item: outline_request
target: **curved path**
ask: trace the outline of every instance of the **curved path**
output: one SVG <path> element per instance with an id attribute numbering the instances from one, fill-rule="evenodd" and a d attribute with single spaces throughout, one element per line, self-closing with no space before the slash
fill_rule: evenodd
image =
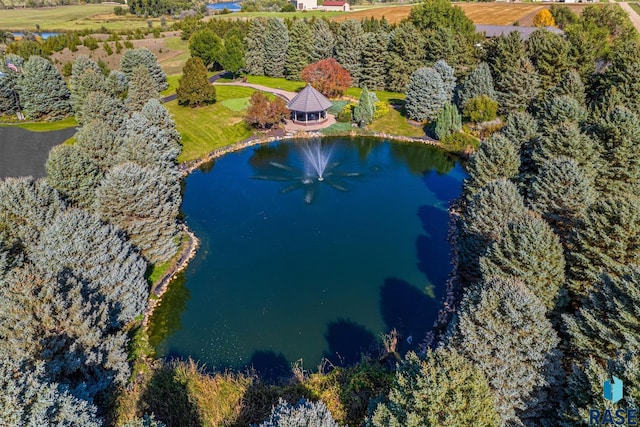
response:
<path id="1" fill-rule="evenodd" d="M 239 82 L 217 83 L 214 84 L 217 85 L 240 86 L 247 87 L 266 92 L 272 93 L 288 101 L 294 98 L 297 94 L 297 93 L 286 91 L 281 89 L 277 89 L 261 85 L 243 82 L 237 81 Z"/>

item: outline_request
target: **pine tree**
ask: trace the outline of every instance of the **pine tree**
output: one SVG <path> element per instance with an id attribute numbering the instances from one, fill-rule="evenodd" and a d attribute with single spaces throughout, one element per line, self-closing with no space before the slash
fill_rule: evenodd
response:
<path id="1" fill-rule="evenodd" d="M 98 66 L 93 60 L 88 57 L 84 55 L 79 55 L 73 62 L 72 64 L 70 80 L 69 80 L 71 91 L 78 80 L 87 70 L 91 70 L 97 74 L 101 74 L 100 68 Z"/>
<path id="2" fill-rule="evenodd" d="M 484 372 L 493 393 L 495 407 L 504 425 L 519 424 L 521 416 L 525 416 L 529 409 L 541 409 L 542 402 L 536 400 L 538 389 L 554 386 L 547 370 L 561 369 L 555 365 L 557 354 L 555 349 L 559 340 L 550 322 L 546 317 L 546 310 L 543 304 L 519 279 L 495 279 L 471 288 L 466 292 L 462 302 L 459 318 L 456 326 L 457 340 L 454 345 L 469 359 Z"/>
<path id="3" fill-rule="evenodd" d="M 534 295 L 539 298 L 547 310 L 553 310 L 556 306 L 565 277 L 564 271 L 565 263 L 562 246 L 559 239 L 544 220 L 535 215 L 528 215 L 510 224 L 502 230 L 502 234 L 489 248 L 485 256 L 480 259 L 480 266 L 484 280 L 488 281 L 493 278 L 501 278 L 506 279 L 511 277 L 521 280 Z"/>
<path id="4" fill-rule="evenodd" d="M 364 34 L 360 22 L 352 19 L 341 22 L 336 38 L 335 51 L 335 58 L 349 73 L 352 79 L 352 84 L 358 87 L 361 75 L 361 57 L 364 44 Z"/>
<path id="5" fill-rule="evenodd" d="M 434 351 L 428 350 L 424 360 L 420 360 L 413 352 L 408 354 L 405 361 L 397 372 L 393 387 L 390 393 L 388 403 L 379 403 L 366 425 L 370 427 L 392 427 L 401 426 L 412 427 L 477 425 L 482 426 L 499 426 L 499 421 L 487 380 L 482 371 L 453 349 L 438 348 Z"/>
<path id="6" fill-rule="evenodd" d="M 97 415 L 97 410 L 95 406 L 88 402 L 71 395 L 65 387 L 58 384 L 48 382 L 45 378 L 43 363 L 36 363 L 35 368 L 31 366 L 27 367 L 24 362 L 12 360 L 10 355 L 1 355 L 0 360 L 0 389 L 4 390 L 0 397 L 0 424 L 10 426 L 41 426 L 100 427 L 101 423 Z"/>
<path id="7" fill-rule="evenodd" d="M 563 75 L 560 81 L 551 91 L 553 97 L 568 96 L 573 98 L 581 105 L 586 105 L 586 100 L 585 87 L 579 73 L 574 70 L 570 70 Z"/>
<path id="8" fill-rule="evenodd" d="M 513 31 L 506 35 L 502 35 L 491 40 L 487 47 L 487 53 L 486 57 L 494 79 L 495 87 L 498 92 L 508 91 L 509 87 L 504 87 L 499 83 L 503 81 L 505 74 L 521 67 L 521 64 L 528 60 L 524 43 L 519 32 Z"/>
<path id="9" fill-rule="evenodd" d="M 419 121 L 424 121 L 436 118 L 438 114 L 448 99 L 448 94 L 441 76 L 437 71 L 432 68 L 423 67 L 415 71 L 412 75 L 407 88 L 405 108 L 408 116 L 413 119 Z"/>
<path id="10" fill-rule="evenodd" d="M 311 63 L 330 58 L 332 57 L 335 45 L 335 38 L 326 20 L 324 18 L 320 19 L 316 19 L 313 24 L 312 30 L 313 34 L 313 42 L 310 54 L 310 61 Z"/>
<path id="11" fill-rule="evenodd" d="M 102 174 L 99 168 L 90 157 L 86 156 L 82 149 L 75 145 L 60 145 L 55 147 L 51 150 L 46 164 L 47 176 L 47 183 L 57 190 L 71 202 L 81 207 L 89 207 L 93 202 L 95 190 L 102 178 Z"/>
<path id="12" fill-rule="evenodd" d="M 424 66 L 425 52 L 425 40 L 419 31 L 410 22 L 403 22 L 394 30 L 390 34 L 387 61 L 387 86 L 389 90 L 399 92 L 405 92 L 411 75 L 419 68 Z"/>
<path id="13" fill-rule="evenodd" d="M 373 102 L 372 95 L 367 89 L 366 87 L 363 87 L 358 103 L 355 107 L 353 111 L 353 118 L 355 122 L 361 126 L 369 125 L 373 120 L 375 113 L 375 107 Z"/>
<path id="14" fill-rule="evenodd" d="M 206 67 L 200 58 L 193 57 L 188 59 L 183 69 L 183 75 L 179 80 L 179 84 L 176 90 L 178 104 L 193 107 L 214 103 L 216 99 L 216 90 L 214 86 L 210 84 L 208 80 Z"/>
<path id="15" fill-rule="evenodd" d="M 498 100 L 501 111 L 508 113 L 518 111 L 524 111 L 538 94 L 539 88 L 539 78 L 537 73 L 530 61 L 526 59 L 514 67 L 510 67 L 502 72 L 495 80 L 498 91 Z"/>
<path id="16" fill-rule="evenodd" d="M 624 197 L 630 194 L 640 195 L 640 121 L 637 115 L 623 107 L 615 107 L 610 113 L 605 115 L 596 126 L 596 133 L 601 142 L 602 148 L 603 168 L 598 175 L 598 185 L 612 194 Z"/>
<path id="17" fill-rule="evenodd" d="M 245 66 L 244 58 L 245 54 L 245 47 L 240 37 L 230 32 L 225 35 L 224 44 L 224 49 L 220 58 L 220 63 L 223 69 L 230 72 L 235 75 Z"/>
<path id="18" fill-rule="evenodd" d="M 43 117 L 54 119 L 62 118 L 70 114 L 72 108 L 70 100 L 70 94 L 62 77 L 58 71 L 50 61 L 38 56 L 31 56 L 24 64 L 23 71 L 18 88 L 20 95 L 20 100 L 23 104 L 26 115 L 37 120 Z"/>
<path id="19" fill-rule="evenodd" d="M 330 412 L 322 401 L 317 402 L 312 402 L 301 399 L 294 407 L 280 398 L 278 405 L 273 408 L 271 413 L 267 420 L 255 427 L 321 427 L 341 427 L 333 418 Z"/>
<path id="20" fill-rule="evenodd" d="M 473 196 L 478 191 L 492 181 L 499 179 L 509 179 L 517 177 L 520 165 L 520 157 L 515 145 L 500 134 L 494 134 L 487 140 L 482 143 L 479 149 L 470 159 L 467 166 L 467 170 L 470 177 L 465 183 L 465 192 L 468 198 Z"/>
<path id="21" fill-rule="evenodd" d="M 112 70 L 107 79 L 107 86 L 113 96 L 119 99 L 123 99 L 126 98 L 126 94 L 128 89 L 129 81 L 128 77 L 122 71 L 116 70 Z"/>
<path id="22" fill-rule="evenodd" d="M 456 106 L 448 102 L 447 102 L 436 119 L 434 129 L 436 137 L 441 140 L 447 136 L 458 131 L 462 128 L 462 121 Z"/>
<path id="23" fill-rule="evenodd" d="M 7 54 L 2 62 L 0 60 L 0 72 L 4 73 L 4 77 L 0 81 L 0 115 L 8 115 L 16 113 L 22 109 L 22 105 L 20 101 L 19 89 L 18 88 L 20 76 L 19 70 L 23 67 L 24 61 L 20 56 L 13 54 Z M 9 66 L 11 63 L 15 68 Z"/>
<path id="24" fill-rule="evenodd" d="M 175 253 L 177 249 L 174 239 L 178 233 L 177 220 L 181 200 L 179 183 L 156 168 L 145 167 L 132 163 L 125 163 L 114 167 L 107 173 L 96 191 L 95 210 L 104 220 L 116 225 L 127 233 L 132 242 L 140 249 L 142 255 L 151 263 L 161 263 L 170 259 Z"/>
<path id="25" fill-rule="evenodd" d="M 247 47 L 245 54 L 245 61 L 247 72 L 253 75 L 265 75 L 265 43 L 267 24 L 266 20 L 263 18 L 256 18 L 251 21 L 245 40 Z"/>
<path id="26" fill-rule="evenodd" d="M 441 77 L 444 85 L 444 89 L 447 97 L 447 101 L 451 102 L 453 100 L 453 96 L 456 85 L 456 79 L 454 73 L 454 69 L 448 65 L 446 61 L 442 60 L 437 60 L 434 65 L 433 68 Z"/>
<path id="27" fill-rule="evenodd" d="M 457 94 L 457 102 L 459 107 L 462 108 L 470 99 L 485 95 L 494 100 L 498 99 L 495 91 L 490 69 L 487 63 L 482 62 L 463 80 L 458 89 Z"/>
<path id="28" fill-rule="evenodd" d="M 108 91 L 107 83 L 102 74 L 94 72 L 92 69 L 88 69 L 74 81 L 71 90 L 71 102 L 76 113 L 76 119 L 80 125 L 84 122 L 83 111 L 83 105 L 90 93 L 97 92 L 107 93 Z"/>
<path id="29" fill-rule="evenodd" d="M 458 74 L 464 74 L 474 67 L 477 63 L 477 49 L 476 45 L 480 40 L 474 35 L 465 35 L 452 29 L 440 27 L 423 33 L 427 48 L 425 52 L 425 59 L 429 64 L 446 57 L 448 63 L 455 68 Z"/>
<path id="30" fill-rule="evenodd" d="M 285 72 L 287 79 L 296 80 L 300 80 L 300 75 L 302 71 L 310 62 L 310 54 L 312 49 L 313 39 L 313 35 L 310 26 L 306 21 L 297 19 L 292 23 L 290 30 L 289 44 L 286 55 Z"/>
<path id="31" fill-rule="evenodd" d="M 107 310 L 100 310 L 95 316 L 106 316 L 105 323 L 111 328 L 120 328 L 144 312 L 148 295 L 147 283 L 145 277 L 147 265 L 130 242 L 126 241 L 120 230 L 113 226 L 105 224 L 94 215 L 79 209 L 70 209 L 56 217 L 54 221 L 40 235 L 39 241 L 34 248 L 29 248 L 30 258 L 39 269 L 53 279 L 68 270 L 79 282 L 86 283 L 107 305 Z"/>
<path id="32" fill-rule="evenodd" d="M 542 91 L 559 83 L 562 77 L 571 67 L 571 62 L 569 57 L 569 53 L 571 45 L 562 35 L 556 34 L 546 30 L 539 29 L 531 35 L 527 41 L 527 49 L 532 63 L 537 71 L 540 78 L 540 84 Z"/>
<path id="33" fill-rule="evenodd" d="M 264 49 L 264 72 L 266 76 L 273 77 L 285 77 L 285 64 L 287 56 L 287 51 L 289 42 L 289 38 L 286 25 L 278 18 L 273 17 L 268 19 L 265 32 Z"/>
<path id="34" fill-rule="evenodd" d="M 600 199 L 587 208 L 581 226 L 574 232 L 566 255 L 569 275 L 568 285 L 574 297 L 585 295 L 597 281 L 603 272 L 618 276 L 624 274 L 626 266 L 633 264 L 640 265 L 640 201 L 634 197 L 623 196 Z"/>
<path id="35" fill-rule="evenodd" d="M 385 66 L 389 37 L 386 32 L 376 32 L 374 33 L 366 33 L 364 37 L 364 47 L 362 53 L 362 57 L 360 87 L 366 87 L 372 90 L 385 90 L 385 85 L 386 71 Z"/>
<path id="36" fill-rule="evenodd" d="M 620 352 L 626 351 L 638 355 L 640 351 L 640 317 L 637 310 L 640 305 L 640 267 L 633 265 L 624 270 L 624 274 L 617 276 L 603 274 L 598 282 L 582 301 L 581 309 L 574 315 L 563 315 L 565 322 L 572 339 L 572 346 L 582 357 L 588 357 L 597 348 L 599 357 L 615 358 Z"/>
<path id="37" fill-rule="evenodd" d="M 158 63 L 156 56 L 149 50 L 145 48 L 137 48 L 139 49 L 128 50 L 122 55 L 120 66 L 121 71 L 130 79 L 132 79 L 136 67 L 141 66 L 145 67 L 152 79 L 156 84 L 157 91 L 160 92 L 168 88 L 166 75 Z"/>
<path id="38" fill-rule="evenodd" d="M 88 94 L 82 105 L 82 115 L 84 124 L 90 123 L 94 121 L 100 121 L 107 125 L 111 130 L 118 134 L 122 134 L 128 117 L 128 111 L 125 102 L 121 99 L 102 92 L 94 92 Z"/>
<path id="39" fill-rule="evenodd" d="M 541 129 L 547 129 L 564 122 L 573 122 L 581 125 L 587 118 L 588 114 L 585 107 L 579 103 L 576 99 L 568 95 L 560 96 L 553 95 L 552 97 L 546 97 L 539 110 L 537 116 Z"/>
<path id="40" fill-rule="evenodd" d="M 149 99 L 159 98 L 159 93 L 152 78 L 143 66 L 138 66 L 133 71 L 130 77 L 129 88 L 128 92 L 127 105 L 130 111 L 139 111 Z"/>
<path id="41" fill-rule="evenodd" d="M 85 124 L 76 134 L 76 146 L 83 151 L 88 158 L 98 167 L 101 173 L 105 173 L 108 169 L 114 165 L 115 158 L 122 144 L 122 136 L 117 133 L 107 124 L 101 121 L 96 120 Z"/>
<path id="42" fill-rule="evenodd" d="M 553 226 L 554 230 L 561 238 L 563 242 L 567 241 L 571 232 L 578 227 L 587 209 L 596 199 L 597 195 L 593 187 L 593 182 L 574 159 L 564 157 L 558 157 L 542 164 L 536 177 L 531 186 L 531 194 L 530 205 L 538 212 Z"/>

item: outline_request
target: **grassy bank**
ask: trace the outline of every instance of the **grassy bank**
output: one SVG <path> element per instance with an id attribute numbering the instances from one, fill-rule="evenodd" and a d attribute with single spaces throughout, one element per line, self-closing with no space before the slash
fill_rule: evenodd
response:
<path id="1" fill-rule="evenodd" d="M 215 104 L 196 108 L 192 108 L 179 106 L 175 100 L 165 104 L 167 108 L 172 114 L 182 138 L 183 149 L 178 161 L 184 162 L 196 159 L 216 149 L 242 140 L 252 135 L 253 131 L 244 123 L 244 110 L 235 111 L 222 105 L 224 101 L 250 97 L 255 91 L 251 88 L 228 86 L 216 86 L 217 100 Z M 232 103 L 230 104 L 235 105 L 239 103 Z"/>
<path id="2" fill-rule="evenodd" d="M 36 132 L 45 132 L 59 130 L 77 126 L 78 125 L 74 117 L 70 117 L 63 120 L 52 122 L 36 122 L 20 123 L 4 124 L 0 124 L 0 126 L 13 126 Z"/>

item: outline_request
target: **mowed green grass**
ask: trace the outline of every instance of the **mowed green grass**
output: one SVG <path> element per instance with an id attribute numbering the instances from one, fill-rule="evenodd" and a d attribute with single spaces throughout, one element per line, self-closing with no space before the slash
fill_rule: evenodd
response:
<path id="1" fill-rule="evenodd" d="M 217 103 L 211 105 L 195 108 L 179 106 L 176 100 L 164 104 L 173 116 L 177 128 L 181 135 L 183 148 L 178 160 L 180 162 L 185 162 L 199 158 L 216 149 L 238 142 L 251 136 L 255 132 L 244 123 L 244 111 L 233 111 L 223 105 L 223 101 L 250 97 L 255 91 L 250 88 L 230 86 L 216 86 Z"/>
<path id="2" fill-rule="evenodd" d="M 253 84 L 261 85 L 269 87 L 288 91 L 292 92 L 296 92 L 300 90 L 306 86 L 306 82 L 298 81 L 288 80 L 284 78 L 276 78 L 264 76 L 255 76 L 251 75 L 247 77 L 247 82 Z"/>
<path id="3" fill-rule="evenodd" d="M 379 119 L 376 120 L 371 124 L 366 127 L 372 131 L 402 136 L 413 137 L 422 137 L 426 135 L 422 128 L 409 124 L 405 118 L 395 108 L 390 108 L 389 113 Z"/>
<path id="4" fill-rule="evenodd" d="M 74 117 L 70 117 L 59 121 L 51 122 L 34 122 L 26 123 L 4 124 L 0 124 L 0 126 L 14 126 L 22 128 L 28 130 L 36 132 L 45 132 L 59 130 L 77 126 L 78 124 Z"/>
<path id="5" fill-rule="evenodd" d="M 167 75 L 172 75 L 181 74 L 184 65 L 190 56 L 188 41 L 182 40 L 178 37 L 171 37 L 163 40 L 163 45 L 168 49 L 174 51 L 182 51 L 178 54 L 160 61 L 160 65 Z M 175 85 L 177 88 L 177 79 Z"/>
<path id="6" fill-rule="evenodd" d="M 250 97 L 246 97 L 244 98 L 240 98 L 228 99 L 220 102 L 223 106 L 231 110 L 236 112 L 243 111 L 247 109 L 250 103 Z"/>
<path id="7" fill-rule="evenodd" d="M 114 5 L 90 4 L 84 5 L 76 5 L 36 8 L 27 8 L 5 9 L 0 12 L 0 28 L 7 30 L 28 30 L 35 31 L 35 25 L 39 25 L 41 30 L 70 30 L 99 29 L 103 26 L 108 29 L 123 30 L 147 27 L 146 19 L 136 17 L 132 15 L 120 16 L 113 15 Z M 159 26 L 159 18 L 152 21 L 158 21 L 157 26 Z"/>

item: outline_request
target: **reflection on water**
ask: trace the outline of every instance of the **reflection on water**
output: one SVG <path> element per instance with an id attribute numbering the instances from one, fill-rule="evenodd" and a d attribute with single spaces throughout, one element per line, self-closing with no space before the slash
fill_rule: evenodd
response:
<path id="1" fill-rule="evenodd" d="M 455 156 L 443 150 L 434 148 L 426 149 L 424 145 L 416 143 L 397 143 L 391 145 L 391 152 L 394 157 L 405 162 L 409 169 L 414 173 L 421 175 L 426 172 L 433 170 L 440 174 L 447 174 L 456 165 L 457 159 Z"/>
<path id="2" fill-rule="evenodd" d="M 150 343 L 154 348 L 171 334 L 181 329 L 180 316 L 187 306 L 187 303 L 191 297 L 191 293 L 187 287 L 184 273 L 180 273 L 171 283 L 168 289 L 162 298 L 162 302 L 155 309 L 150 321 L 148 330 Z"/>

